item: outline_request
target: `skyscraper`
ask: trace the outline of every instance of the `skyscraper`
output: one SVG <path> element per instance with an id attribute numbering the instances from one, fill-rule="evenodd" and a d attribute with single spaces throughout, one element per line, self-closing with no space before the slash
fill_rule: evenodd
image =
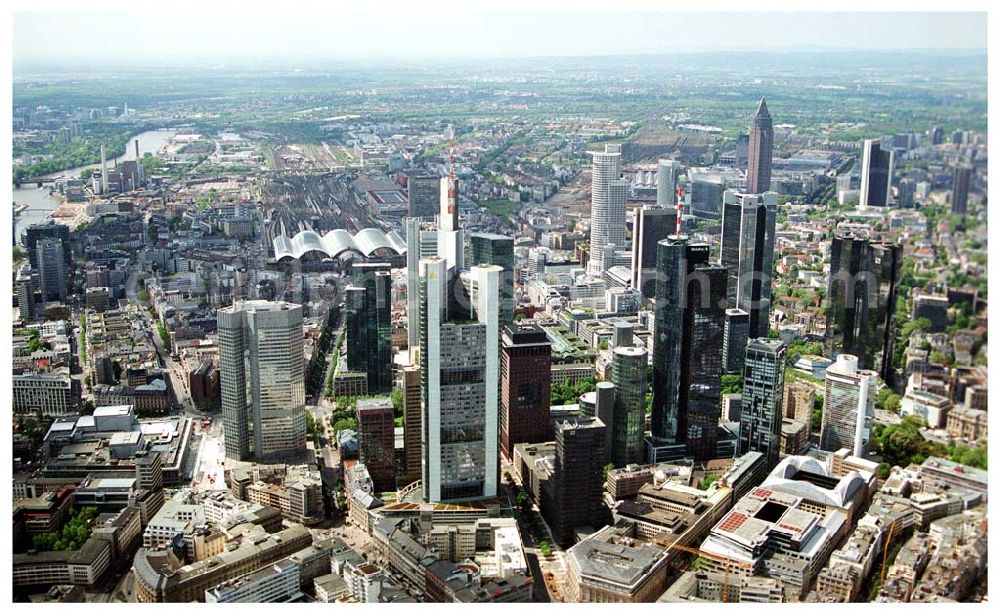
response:
<path id="1" fill-rule="evenodd" d="M 367 389 L 370 394 L 389 392 L 392 388 L 391 294 L 391 274 L 385 271 L 377 271 L 364 276 L 357 286 L 347 286 L 345 290 L 347 362 L 348 369 L 367 373 Z"/>
<path id="2" fill-rule="evenodd" d="M 605 439 L 603 467 L 611 458 L 613 450 L 615 399 L 615 388 L 614 383 L 607 381 L 601 381 L 596 384 L 595 391 L 583 393 L 579 399 L 581 417 L 597 417 L 605 426 Z"/>
<path id="3" fill-rule="evenodd" d="M 895 312 L 897 288 L 902 260 L 902 246 L 867 239 L 848 234 L 835 234 L 830 251 L 831 272 L 827 289 L 827 323 L 824 354 L 831 358 L 836 354 L 845 353 L 855 356 L 862 368 L 876 370 L 888 384 L 893 384 L 892 356 L 895 331 Z"/>
<path id="4" fill-rule="evenodd" d="M 421 405 L 420 370 L 417 365 L 404 366 L 400 372 L 401 388 L 403 395 L 403 469 L 399 477 L 401 488 L 421 478 L 421 448 L 422 428 Z"/>
<path id="5" fill-rule="evenodd" d="M 612 461 L 615 467 L 623 467 L 629 464 L 643 462 L 643 437 L 645 414 L 645 399 L 647 387 L 647 375 L 648 354 L 643 347 L 617 347 L 613 352 L 611 380 L 615 387 L 615 395 L 612 448 Z"/>
<path id="6" fill-rule="evenodd" d="M 765 454 L 769 470 L 777 465 L 780 451 L 785 358 L 785 344 L 779 339 L 757 338 L 749 342 L 746 349 L 739 436 L 740 442 L 739 455 L 754 451 Z"/>
<path id="7" fill-rule="evenodd" d="M 469 236 L 468 246 L 469 252 L 465 261 L 470 265 L 496 265 L 502 267 L 503 271 L 501 277 L 500 300 L 501 319 L 497 326 L 501 328 L 513 322 L 514 314 L 514 243 L 512 237 L 490 233 L 474 233 Z"/>
<path id="8" fill-rule="evenodd" d="M 591 189 L 592 193 L 590 239 L 590 259 L 588 269 L 592 274 L 599 276 L 603 270 L 604 253 L 608 244 L 613 244 L 618 250 L 623 247 L 626 239 L 625 208 L 627 192 L 627 182 L 620 179 L 621 146 L 616 144 L 606 144 L 604 152 L 589 152 L 593 156 Z"/>
<path id="9" fill-rule="evenodd" d="M 513 459 L 514 446 L 519 443 L 533 443 L 549 441 L 552 437 L 552 429 L 549 419 L 549 411 L 551 388 L 551 344 L 544 330 L 536 324 L 516 324 L 506 326 L 503 331 L 500 366 L 501 391 L 499 408 L 501 449 L 508 459 Z"/>
<path id="10" fill-rule="evenodd" d="M 765 99 L 762 97 L 750 128 L 747 170 L 747 192 L 753 194 L 759 194 L 770 190 L 774 134 L 771 117 L 768 110 Z"/>
<path id="11" fill-rule="evenodd" d="M 888 206 L 893 164 L 893 152 L 889 150 L 882 150 L 879 140 L 865 140 L 863 144 L 862 157 L 862 167 L 860 193 L 860 206 Z"/>
<path id="12" fill-rule="evenodd" d="M 72 264 L 72 259 L 69 226 L 56 224 L 50 220 L 44 223 L 30 225 L 24 232 L 22 242 L 30 264 L 33 269 L 37 269 L 39 265 L 36 247 L 37 242 L 44 238 L 52 238 L 58 240 L 62 245 L 64 263 L 68 272 Z"/>
<path id="13" fill-rule="evenodd" d="M 659 243 L 653 372 L 653 396 L 651 412 L 652 448 L 674 445 L 672 456 L 676 456 L 676 446 L 683 444 L 686 454 L 701 460 L 714 458 L 718 421 L 721 407 L 720 388 L 725 321 L 727 270 L 722 266 L 708 264 L 709 248 L 707 244 L 689 244 L 687 235 L 674 235 Z"/>
<path id="14" fill-rule="evenodd" d="M 853 456 L 867 456 L 874 413 L 874 407 L 877 391 L 877 374 L 869 370 L 860 370 L 858 359 L 852 355 L 840 354 L 835 363 L 827 368 L 825 383 L 824 405 L 821 428 L 820 448 L 826 451 L 836 451 L 845 447 L 852 450 Z"/>
<path id="15" fill-rule="evenodd" d="M 739 308 L 749 313 L 749 338 L 765 337 L 768 329 L 775 246 L 775 229 L 777 213 L 777 193 L 769 192 L 762 194 L 742 194 L 727 189 L 723 196 L 722 240 L 720 262 L 728 268 L 727 296 L 731 307 Z"/>
<path id="16" fill-rule="evenodd" d="M 415 218 L 408 218 L 405 222 L 407 249 L 407 339 L 411 362 L 416 360 L 416 352 L 419 346 L 420 303 L 418 290 L 419 286 L 419 261 L 423 258 L 437 255 L 438 237 L 437 231 L 431 225 L 427 225 Z"/>
<path id="17" fill-rule="evenodd" d="M 655 294 L 656 255 L 658 242 L 663 240 L 676 230 L 676 208 L 659 207 L 636 207 L 632 249 L 632 286 L 646 297 L 651 299 Z"/>
<path id="18" fill-rule="evenodd" d="M 64 255 L 64 245 L 60 240 L 53 237 L 44 237 L 39 239 L 35 245 L 37 268 L 39 275 L 39 287 L 42 302 L 56 301 L 65 302 L 67 295 L 68 275 Z"/>
<path id="19" fill-rule="evenodd" d="M 581 526 L 601 527 L 609 517 L 602 498 L 604 478 L 603 467 L 606 426 L 597 417 L 563 419 L 556 422 L 555 431 L 556 453 L 552 478 L 554 485 L 554 510 L 549 517 L 555 541 L 565 546 L 574 542 L 574 528 Z"/>
<path id="20" fill-rule="evenodd" d="M 356 404 L 357 433 L 359 449 L 359 462 L 365 465 L 371 477 L 375 490 L 379 492 L 392 491 L 396 489 L 395 470 L 394 405 L 389 397 L 358 400 Z"/>
<path id="21" fill-rule="evenodd" d="M 499 318 L 499 289 L 501 268 L 497 266 L 473 267 L 469 275 L 472 280 L 470 297 L 476 322 L 448 320 L 446 313 L 451 285 L 448 262 L 439 256 L 420 260 L 420 361 L 423 441 L 422 453 L 423 499 L 428 502 L 457 501 L 496 496 L 498 477 L 498 438 L 499 350 L 497 329 L 494 325 Z"/>
<path id="22" fill-rule="evenodd" d="M 298 456 L 305 451 L 306 439 L 302 307 L 296 304 L 255 300 L 237 302 L 232 306 L 218 310 L 219 354 L 224 434 L 227 457 L 239 460 L 272 460 Z"/>
<path id="23" fill-rule="evenodd" d="M 440 178 L 440 207 L 438 221 L 437 255 L 445 259 L 449 268 L 459 272 L 464 266 L 464 250 L 463 231 L 460 226 L 459 221 L 458 192 L 458 180 L 451 176 Z"/>
<path id="24" fill-rule="evenodd" d="M 968 165 L 956 165 L 953 171 L 953 178 L 951 198 L 951 210 L 953 214 L 966 214 L 967 210 L 968 198 L 973 168 Z"/>
<path id="25" fill-rule="evenodd" d="M 723 365 L 725 373 L 734 374 L 742 374 L 744 361 L 746 356 L 746 349 L 749 338 L 749 313 L 738 308 L 726 309 L 724 327 L 723 356 Z"/>
<path id="26" fill-rule="evenodd" d="M 441 185 L 440 178 L 436 176 L 412 176 L 407 179 L 408 199 L 408 216 L 418 218 L 431 218 L 438 212 L 441 199 Z"/>
<path id="27" fill-rule="evenodd" d="M 677 183 L 681 168 L 680 164 L 677 160 L 659 159 L 657 167 L 657 186 L 656 205 L 670 207 L 675 205 L 676 199 Z"/>

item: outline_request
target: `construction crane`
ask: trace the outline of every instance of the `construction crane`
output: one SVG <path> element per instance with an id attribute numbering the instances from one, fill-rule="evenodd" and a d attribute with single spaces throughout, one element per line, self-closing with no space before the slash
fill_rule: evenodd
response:
<path id="1" fill-rule="evenodd" d="M 666 548 L 668 552 L 675 549 L 683 552 L 710 559 L 722 562 L 724 565 L 724 580 L 721 599 L 723 603 L 727 602 L 729 597 L 729 574 L 731 569 L 734 565 L 742 569 L 752 569 L 752 564 L 733 559 L 729 557 L 695 548 L 681 545 L 676 543 L 671 543 L 653 538 L 653 543 L 659 546 Z"/>
<path id="2" fill-rule="evenodd" d="M 881 587 L 884 583 L 887 569 L 887 556 L 896 525 L 896 521 L 893 521 L 888 532 L 883 551 L 883 558 L 879 584 Z"/>

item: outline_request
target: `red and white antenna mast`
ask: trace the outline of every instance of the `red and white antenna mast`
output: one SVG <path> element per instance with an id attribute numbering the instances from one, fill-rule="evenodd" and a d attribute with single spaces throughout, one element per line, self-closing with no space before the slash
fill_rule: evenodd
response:
<path id="1" fill-rule="evenodd" d="M 682 216 L 683 194 L 684 190 L 682 186 L 678 186 L 677 190 L 676 213 L 676 234 L 681 236 L 682 230 Z"/>

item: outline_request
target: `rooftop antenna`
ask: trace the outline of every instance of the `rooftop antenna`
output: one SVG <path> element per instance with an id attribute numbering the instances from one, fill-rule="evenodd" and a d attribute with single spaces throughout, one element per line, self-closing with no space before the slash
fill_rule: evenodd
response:
<path id="1" fill-rule="evenodd" d="M 676 213 L 676 234 L 679 235 L 682 233 L 682 218 L 683 194 L 684 190 L 682 186 L 678 186 L 677 190 Z"/>

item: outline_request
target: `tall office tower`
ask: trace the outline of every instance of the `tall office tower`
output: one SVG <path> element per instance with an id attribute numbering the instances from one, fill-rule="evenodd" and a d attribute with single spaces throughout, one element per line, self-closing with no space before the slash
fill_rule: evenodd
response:
<path id="1" fill-rule="evenodd" d="M 785 344 L 779 339 L 757 338 L 749 342 L 746 348 L 746 358 L 744 366 L 739 437 L 739 455 L 752 451 L 764 453 L 769 470 L 777 465 L 781 446 L 781 435 L 785 358 Z"/>
<path id="2" fill-rule="evenodd" d="M 728 267 L 727 297 L 731 306 L 747 311 L 749 315 L 749 335 L 750 339 L 767 336 L 770 307 L 775 247 L 775 230 L 777 211 L 777 193 L 769 192 L 762 194 L 742 194 L 727 190 L 723 196 L 723 222 L 722 226 L 721 265 Z"/>
<path id="3" fill-rule="evenodd" d="M 602 463 L 602 467 L 607 464 L 611 457 L 613 450 L 615 402 L 615 385 L 607 380 L 596 383 L 595 391 L 583 393 L 579 398 L 580 412 L 580 417 L 597 417 L 606 426 L 605 435 L 604 459 Z"/>
<path id="4" fill-rule="evenodd" d="M 391 274 L 385 271 L 378 271 L 365 276 L 357 286 L 349 286 L 345 289 L 347 363 L 349 369 L 367 373 L 367 390 L 370 394 L 390 392 L 392 388 L 391 289 Z"/>
<path id="5" fill-rule="evenodd" d="M 742 374 L 744 361 L 746 356 L 746 349 L 749 338 L 749 313 L 738 308 L 726 309 L 724 327 L 724 338 L 722 351 L 724 371 L 729 374 Z"/>
<path id="6" fill-rule="evenodd" d="M 876 370 L 890 386 L 894 383 L 892 356 L 896 325 L 894 316 L 898 283 L 902 259 L 902 245 L 868 240 L 848 234 L 835 234 L 830 251 L 831 270 L 826 294 L 827 320 L 824 354 L 829 357 L 842 353 L 856 356 L 862 368 Z"/>
<path id="7" fill-rule="evenodd" d="M 720 385 L 722 369 L 722 343 L 724 339 L 727 271 L 724 266 L 708 264 L 709 246 L 705 244 L 689 244 L 687 235 L 674 235 L 659 244 L 653 372 L 653 396 L 651 412 L 652 447 L 654 451 L 661 445 L 674 446 L 669 456 L 676 456 L 676 445 L 685 444 L 685 453 L 699 461 L 714 458 L 721 402 Z M 652 453 L 653 462 L 660 455 Z"/>
<path id="8" fill-rule="evenodd" d="M 101 144 L 100 148 L 101 170 L 101 194 L 107 194 L 109 189 L 108 180 L 108 173 L 106 161 L 106 153 L 104 144 Z"/>
<path id="9" fill-rule="evenodd" d="M 554 512 L 549 518 L 553 523 L 552 528 L 555 541 L 562 545 L 573 544 L 575 534 L 573 529 L 583 526 L 599 528 L 607 522 L 608 513 L 604 505 L 603 493 L 606 426 L 597 417 L 561 419 L 555 425 L 555 456 L 553 472 L 554 486 Z"/>
<path id="10" fill-rule="evenodd" d="M 672 207 L 676 202 L 676 195 L 678 178 L 681 168 L 679 161 L 666 159 L 659 159 L 657 167 L 657 184 L 656 205 L 661 206 Z"/>
<path id="11" fill-rule="evenodd" d="M 16 287 L 20 316 L 22 320 L 29 320 L 34 318 L 36 312 L 35 307 L 34 295 L 35 291 L 31 276 L 29 267 L 23 266 L 16 276 Z"/>
<path id="12" fill-rule="evenodd" d="M 72 265 L 72 258 L 69 227 L 65 225 L 55 224 L 51 220 L 44 223 L 30 225 L 23 233 L 22 242 L 32 269 L 37 269 L 39 265 L 36 248 L 38 241 L 43 238 L 50 238 L 58 240 L 62 245 L 64 263 L 68 272 Z"/>
<path id="13" fill-rule="evenodd" d="M 656 256 L 658 242 L 665 239 L 676 230 L 676 209 L 672 207 L 638 207 L 635 211 L 635 217 L 632 250 L 632 287 L 642 293 L 645 298 L 652 298 L 655 294 Z"/>
<path id="14" fill-rule="evenodd" d="M 882 150 L 879 140 L 865 140 L 863 144 L 863 154 L 860 193 L 860 206 L 886 206 L 889 202 L 890 189 L 893 166 L 893 152 L 889 150 Z"/>
<path id="15" fill-rule="evenodd" d="M 644 347 L 620 347 L 613 350 L 612 371 L 611 380 L 615 387 L 615 398 L 613 424 L 612 454 L 611 458 L 615 467 L 623 467 L 629 464 L 643 462 L 643 435 L 645 419 L 645 402 L 647 386 L 647 373 L 648 355 Z"/>
<path id="16" fill-rule="evenodd" d="M 847 354 L 840 354 L 835 363 L 827 368 L 825 383 L 824 406 L 821 428 L 820 449 L 827 451 L 836 451 L 845 447 L 851 449 L 854 455 L 863 457 L 868 454 L 877 389 L 878 375 L 873 371 L 859 369 L 858 358 Z"/>
<path id="17" fill-rule="evenodd" d="M 438 176 L 414 176 L 407 179 L 408 198 L 408 216 L 415 218 L 431 218 L 438 212 L 441 200 L 441 182 Z"/>
<path id="18" fill-rule="evenodd" d="M 395 470 L 394 405 L 389 397 L 363 399 L 356 402 L 357 433 L 359 449 L 359 462 L 365 465 L 371 477 L 375 491 L 381 492 L 396 490 Z"/>
<path id="19" fill-rule="evenodd" d="M 302 306 L 290 303 L 255 300 L 237 302 L 218 311 L 219 356 L 223 421 L 227 457 L 239 460 L 272 460 L 296 457 L 305 452 L 306 438 Z"/>
<path id="20" fill-rule="evenodd" d="M 438 255 L 446 260 L 449 268 L 459 271 L 464 268 L 464 246 L 463 233 L 459 223 L 458 192 L 458 180 L 450 176 L 440 178 L 440 207 L 438 221 Z"/>
<path id="21" fill-rule="evenodd" d="M 39 277 L 39 284 L 42 302 L 56 301 L 65 302 L 67 295 L 68 276 L 64 256 L 64 247 L 61 241 L 50 237 L 46 237 L 39 240 L 35 246 Z"/>
<path id="22" fill-rule="evenodd" d="M 951 143 L 954 145 L 961 145 L 964 140 L 964 132 L 961 130 L 954 130 L 951 135 Z"/>
<path id="23" fill-rule="evenodd" d="M 421 444 L 422 432 L 420 370 L 415 364 L 403 367 L 400 371 L 400 388 L 403 393 L 403 452 L 402 469 L 399 475 L 399 483 L 401 487 L 408 485 L 421 478 Z"/>
<path id="24" fill-rule="evenodd" d="M 469 252 L 465 260 L 470 265 L 497 265 L 503 268 L 500 293 L 500 302 L 501 318 L 497 326 L 501 329 L 514 321 L 514 242 L 512 237 L 488 233 L 474 233 L 469 236 L 468 248 Z"/>
<path id="25" fill-rule="evenodd" d="M 506 326 L 503 331 L 500 364 L 501 391 L 499 409 L 501 450 L 508 459 L 513 459 L 514 446 L 519 443 L 530 443 L 545 442 L 552 439 L 552 429 L 549 418 L 549 411 L 551 388 L 551 344 L 544 330 L 536 324 L 516 324 Z"/>
<path id="26" fill-rule="evenodd" d="M 762 97 L 750 128 L 747 170 L 747 192 L 753 194 L 760 194 L 770 190 L 774 134 L 773 132 L 772 119 L 767 108 L 765 99 Z"/>
<path id="27" fill-rule="evenodd" d="M 899 182 L 897 204 L 901 208 L 914 208 L 914 198 L 916 190 L 916 182 L 909 178 L 904 178 Z"/>
<path id="28" fill-rule="evenodd" d="M 593 156 L 591 189 L 592 193 L 590 239 L 590 252 L 589 273 L 599 277 L 603 271 L 604 253 L 608 244 L 614 244 L 616 248 L 622 248 L 626 241 L 625 207 L 627 192 L 627 182 L 620 179 L 621 146 L 616 144 L 606 144 L 604 152 L 589 152 Z"/>
<path id="29" fill-rule="evenodd" d="M 938 145 L 944 143 L 944 130 L 939 126 L 934 126 L 931 131 L 931 145 Z"/>
<path id="30" fill-rule="evenodd" d="M 492 497 L 497 493 L 498 471 L 498 434 L 499 354 L 497 330 L 494 325 L 499 317 L 499 284 L 501 267 L 473 267 L 470 276 L 474 281 L 471 297 L 477 322 L 462 321 L 452 322 L 445 317 L 451 286 L 448 261 L 440 257 L 421 258 L 419 290 L 421 304 L 420 357 L 423 444 L 422 453 L 423 500 L 429 502 L 453 501 Z"/>
<path id="31" fill-rule="evenodd" d="M 968 165 L 956 165 L 953 172 L 953 178 L 951 198 L 951 210 L 953 214 L 966 214 L 967 210 L 968 198 L 973 168 Z"/>
<path id="32" fill-rule="evenodd" d="M 429 225 L 423 225 L 418 219 L 408 218 L 405 222 L 407 249 L 407 339 L 410 358 L 410 362 L 416 362 L 419 345 L 420 303 L 418 290 L 419 286 L 419 259 L 436 255 L 438 235 L 436 230 Z"/>

